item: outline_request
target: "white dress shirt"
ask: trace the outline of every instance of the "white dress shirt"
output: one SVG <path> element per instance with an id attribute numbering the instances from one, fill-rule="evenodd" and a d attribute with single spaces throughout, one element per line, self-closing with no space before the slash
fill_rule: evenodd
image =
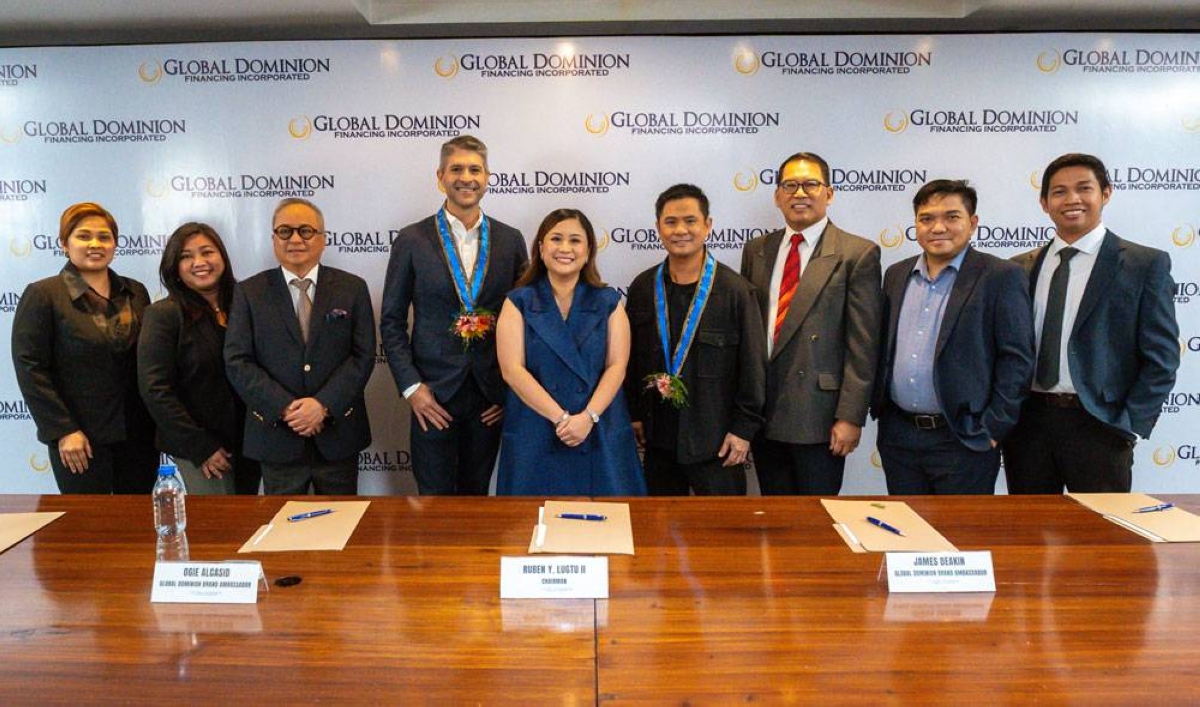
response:
<path id="1" fill-rule="evenodd" d="M 292 301 L 293 309 L 298 315 L 298 311 L 300 296 L 300 292 L 299 288 L 291 284 L 292 280 L 297 278 L 302 279 L 306 278 L 310 280 L 311 284 L 308 289 L 310 301 L 315 302 L 315 295 L 318 283 L 319 270 L 320 266 L 318 262 L 306 275 L 299 276 L 281 266 L 281 271 Z"/>
<path id="2" fill-rule="evenodd" d="M 774 342 L 774 325 L 778 311 L 779 291 L 792 238 L 797 231 L 785 225 L 785 232 L 773 268 L 770 283 L 767 340 L 767 352 L 768 358 L 772 353 Z M 827 216 L 801 232 L 805 239 L 799 244 L 800 272 L 802 280 L 804 271 L 828 223 Z M 796 303 L 793 297 L 792 304 Z"/>
<path id="3" fill-rule="evenodd" d="M 1040 352 L 1042 341 L 1042 332 L 1046 311 L 1051 279 L 1061 261 L 1057 253 L 1068 246 L 1080 251 L 1069 261 L 1070 273 L 1063 315 L 1063 333 L 1061 339 L 1059 375 L 1058 384 L 1045 391 L 1034 381 L 1033 390 L 1041 392 L 1075 394 L 1076 390 L 1071 377 L 1068 354 L 1070 337 L 1082 298 L 1107 230 L 1102 222 L 1094 229 L 1073 243 L 1068 244 L 1057 236 L 1052 241 L 1043 260 L 1034 291 L 1034 312 L 1037 346 Z"/>

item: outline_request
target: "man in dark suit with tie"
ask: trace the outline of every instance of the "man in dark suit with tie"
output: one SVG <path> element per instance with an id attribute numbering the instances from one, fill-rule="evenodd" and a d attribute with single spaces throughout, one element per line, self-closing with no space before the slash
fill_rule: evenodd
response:
<path id="1" fill-rule="evenodd" d="M 971 248 L 969 242 L 978 224 L 976 191 L 964 181 L 936 180 L 924 185 L 913 198 L 917 239 L 923 253 L 890 266 L 885 275 L 883 289 L 885 326 L 871 414 L 879 420 L 878 446 L 890 494 L 993 494 L 999 471 L 1000 452 L 997 446 L 1014 427 L 1033 372 L 1034 336 L 1026 276 L 1017 265 Z"/>
<path id="2" fill-rule="evenodd" d="M 400 391 L 413 408 L 410 436 L 413 470 L 421 495 L 486 495 L 499 446 L 504 386 L 495 352 L 494 323 L 505 297 L 529 260 L 522 233 L 482 213 L 480 204 L 488 185 L 487 147 L 477 138 L 465 134 L 443 144 L 436 178 L 447 199 L 439 212 L 401 230 L 394 242 L 385 280 L 380 328 L 389 367 Z M 409 306 L 412 310 L 412 329 L 409 334 Z"/>
<path id="3" fill-rule="evenodd" d="M 1174 383 L 1180 357 L 1170 258 L 1165 252 L 1126 241 L 1104 227 L 1101 215 L 1113 192 L 1104 164 L 1095 156 L 1073 153 L 1056 158 L 1043 173 L 1040 204 L 1056 226 L 1057 236 L 1047 245 L 1014 258 L 1029 274 L 1038 347 L 1035 380 L 1018 425 L 1003 448 L 1009 493 L 1106 492 L 1130 492 L 1134 443 L 1149 436 Z"/>
<path id="4" fill-rule="evenodd" d="M 267 494 L 306 494 L 310 486 L 321 495 L 357 495 L 357 454 L 371 443 L 371 434 L 363 392 L 373 370 L 376 345 L 373 310 L 366 282 L 359 276 L 319 263 L 325 246 L 324 218 L 317 206 L 304 199 L 284 199 L 273 215 L 273 248 L 280 267 L 267 270 L 237 284 L 225 342 L 226 371 L 230 381 L 246 404 L 244 455 L 261 461 L 264 490 Z"/>
<path id="5" fill-rule="evenodd" d="M 857 447 L 868 410 L 876 366 L 880 323 L 880 249 L 874 243 L 841 230 L 827 218 L 827 209 L 834 196 L 827 162 L 813 153 L 798 153 L 786 159 L 777 172 L 774 198 L 787 227 L 750 241 L 744 249 L 740 273 L 756 287 L 766 327 L 765 334 L 769 358 L 763 428 L 751 447 L 762 494 L 836 495 L 841 489 L 846 456 Z"/>
<path id="6" fill-rule="evenodd" d="M 752 286 L 736 272 L 714 260 L 705 247 L 712 226 L 707 195 L 693 184 L 678 184 L 662 192 L 655 205 L 659 237 L 667 253 L 666 261 L 638 275 L 627 291 L 632 340 L 626 387 L 638 440 L 645 448 L 645 470 L 650 495 L 746 495 L 746 475 L 743 467 L 750 451 L 750 443 L 762 425 L 762 406 L 765 393 L 766 361 L 762 319 Z M 666 373 L 679 377 L 687 391 L 687 399 L 678 406 L 663 397 L 655 385 L 648 387 L 645 378 Z M 668 371 L 669 357 L 681 362 L 680 370 Z M 668 351 L 664 350 L 661 322 L 666 322 Z"/>

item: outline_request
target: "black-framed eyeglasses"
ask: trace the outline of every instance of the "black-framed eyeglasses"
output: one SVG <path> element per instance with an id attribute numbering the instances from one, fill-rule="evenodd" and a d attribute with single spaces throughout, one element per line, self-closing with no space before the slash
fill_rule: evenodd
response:
<path id="1" fill-rule="evenodd" d="M 823 182 L 816 180 L 806 180 L 802 182 L 794 180 L 788 180 L 782 182 L 778 185 L 781 190 L 789 194 L 793 194 L 802 189 L 804 193 L 810 196 L 815 196 L 820 193 L 820 190 L 827 185 Z"/>
<path id="2" fill-rule="evenodd" d="M 285 241 L 290 240 L 293 234 L 298 234 L 302 240 L 308 241 L 324 232 L 307 225 L 296 227 L 288 225 L 280 225 L 273 230 L 274 236 Z"/>

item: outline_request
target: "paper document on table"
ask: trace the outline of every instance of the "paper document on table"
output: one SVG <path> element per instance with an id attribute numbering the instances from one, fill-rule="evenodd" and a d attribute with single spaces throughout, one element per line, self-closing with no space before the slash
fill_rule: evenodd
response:
<path id="1" fill-rule="evenodd" d="M 532 554 L 634 554 L 634 549 L 628 503 L 616 503 L 548 501 L 544 504 L 540 525 L 535 527 L 528 552 Z M 564 518 L 559 516 L 564 514 L 586 517 L 604 516 L 604 520 L 588 520 Z"/>
<path id="2" fill-rule="evenodd" d="M 8 513 L 0 514 L 0 554 L 50 523 L 62 516 L 65 512 L 30 512 L 26 513 Z"/>
<path id="3" fill-rule="evenodd" d="M 261 526 L 238 551 L 239 553 L 332 550 L 343 550 L 346 544 L 369 506 L 370 501 L 314 502 L 288 501 L 277 513 L 268 525 Z M 287 518 L 310 513 L 310 517 L 294 521 Z M 328 513 L 317 513 L 320 511 L 333 511 Z"/>
<path id="4" fill-rule="evenodd" d="M 822 504 L 835 522 L 835 529 L 851 549 L 855 550 L 855 541 L 862 549 L 873 552 L 921 552 L 944 551 L 954 552 L 958 549 L 904 502 L 885 501 L 821 500 Z M 899 535 L 871 522 L 868 518 L 872 518 L 903 533 Z"/>
<path id="5" fill-rule="evenodd" d="M 1114 523 L 1156 542 L 1200 542 L 1200 517 L 1180 508 L 1167 504 L 1151 496 L 1137 493 L 1069 493 L 1068 496 Z M 1138 513 L 1138 509 L 1160 508 L 1164 509 Z"/>

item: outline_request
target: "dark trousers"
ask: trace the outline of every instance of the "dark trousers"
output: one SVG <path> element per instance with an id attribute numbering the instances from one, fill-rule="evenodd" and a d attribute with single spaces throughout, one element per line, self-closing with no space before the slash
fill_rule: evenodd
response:
<path id="1" fill-rule="evenodd" d="M 438 401 L 454 418 L 447 429 L 439 430 L 431 426 L 423 432 L 414 414 L 412 419 L 410 441 L 413 470 L 420 495 L 487 495 L 499 447 L 502 421 L 486 427 L 479 417 L 492 403 L 486 399 L 473 378 L 469 377 L 449 401 Z"/>
<path id="2" fill-rule="evenodd" d="M 919 428 L 899 413 L 894 407 L 888 406 L 881 415 L 877 443 L 890 495 L 985 495 L 994 494 L 1000 466 L 1000 450 L 975 451 L 962 444 L 948 427 L 929 430 Z"/>
<path id="3" fill-rule="evenodd" d="M 743 465 L 724 467 L 719 457 L 701 462 L 685 464 L 678 462 L 675 451 L 647 447 L 643 461 L 648 492 L 652 496 L 689 496 L 689 490 L 698 496 L 745 496 L 747 489 L 745 469 Z"/>
<path id="4" fill-rule="evenodd" d="M 236 459 L 235 468 L 235 485 L 236 493 L 242 495 L 258 495 L 262 479 L 261 462 L 238 455 Z"/>
<path id="5" fill-rule="evenodd" d="M 309 491 L 310 483 L 315 494 L 322 495 L 352 496 L 358 494 L 358 483 L 357 455 L 341 460 L 326 460 L 320 453 L 314 441 L 306 437 L 302 457 L 296 461 L 283 463 L 261 462 L 261 471 L 265 495 L 306 495 Z"/>
<path id="6" fill-rule="evenodd" d="M 1080 408 L 1052 408 L 1035 396 L 1024 403 L 1018 424 L 1003 445 L 1006 477 L 1010 494 L 1061 494 L 1064 488 L 1071 492 L 1094 493 L 1108 492 L 1127 493 L 1131 490 L 1133 457 L 1133 443 Z"/>
<path id="7" fill-rule="evenodd" d="M 792 444 L 770 440 L 759 436 L 752 443 L 753 460 L 762 495 L 837 495 L 840 491 L 844 476 L 845 458 L 830 453 L 828 442 L 817 444 Z"/>
<path id="8" fill-rule="evenodd" d="M 123 441 L 107 444 L 92 443 L 93 458 L 89 460 L 89 468 L 81 474 L 74 474 L 62 463 L 56 442 L 48 445 L 48 455 L 59 490 L 64 494 L 149 494 L 155 482 L 160 456 L 157 450 L 150 444 L 139 441 Z"/>

